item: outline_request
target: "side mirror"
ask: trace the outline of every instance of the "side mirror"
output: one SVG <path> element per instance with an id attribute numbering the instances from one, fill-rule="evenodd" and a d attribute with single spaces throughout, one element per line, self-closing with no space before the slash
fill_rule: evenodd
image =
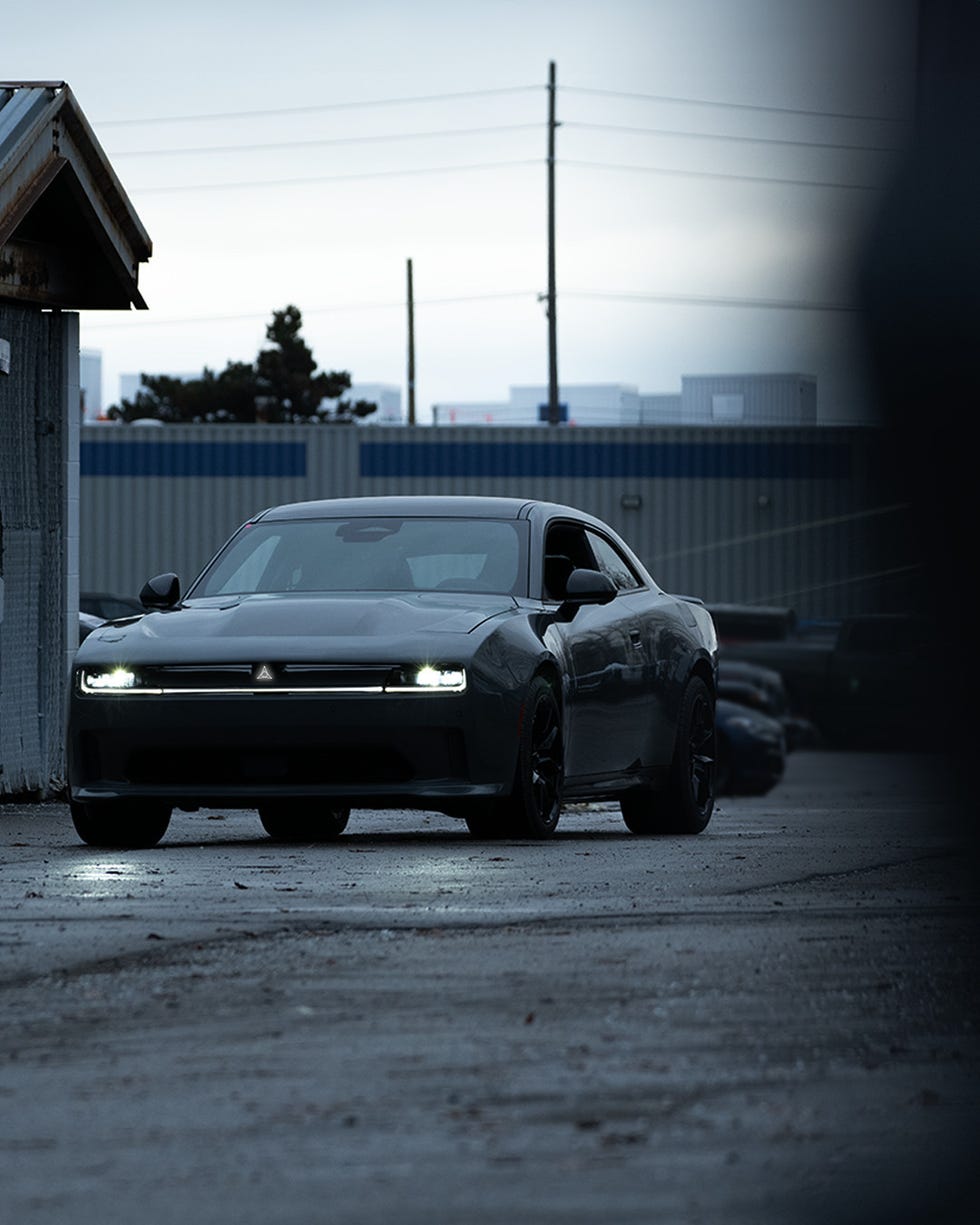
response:
<path id="1" fill-rule="evenodd" d="M 617 596 L 617 588 L 611 579 L 601 572 L 589 569 L 574 569 L 567 580 L 565 597 L 559 611 L 564 615 L 573 616 L 577 608 L 584 605 L 603 605 L 612 601 Z"/>
<path id="2" fill-rule="evenodd" d="M 139 594 L 140 603 L 148 610 L 159 610 L 173 608 L 180 602 L 180 582 L 178 576 L 172 573 L 166 573 L 152 578 L 145 583 Z"/>

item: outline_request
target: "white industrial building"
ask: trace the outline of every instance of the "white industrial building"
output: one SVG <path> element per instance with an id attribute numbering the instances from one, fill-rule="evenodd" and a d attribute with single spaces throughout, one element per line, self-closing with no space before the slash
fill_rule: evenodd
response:
<path id="1" fill-rule="evenodd" d="M 578 384 L 561 386 L 559 393 L 561 422 L 570 426 L 702 425 L 811 426 L 817 423 L 816 377 L 797 373 L 744 374 L 718 375 L 683 375 L 680 393 L 640 393 L 635 386 L 623 384 Z M 448 402 L 431 406 L 433 424 L 441 426 L 485 425 L 532 426 L 547 424 L 548 389 L 545 385 L 512 386 L 507 402 Z"/>

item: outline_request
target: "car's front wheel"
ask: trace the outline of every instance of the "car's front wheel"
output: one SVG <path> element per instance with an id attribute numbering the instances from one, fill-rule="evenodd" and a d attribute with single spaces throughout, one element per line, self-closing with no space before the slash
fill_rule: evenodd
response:
<path id="1" fill-rule="evenodd" d="M 153 801 L 129 800 L 114 800 L 81 802 L 72 800 L 70 804 L 71 817 L 77 834 L 86 844 L 97 847 L 133 849 L 145 849 L 155 846 L 165 835 L 170 821 L 171 809 L 168 805 Z"/>
<path id="2" fill-rule="evenodd" d="M 310 803 L 303 801 L 291 801 L 259 806 L 259 817 L 265 831 L 276 841 L 289 842 L 311 842 L 332 841 L 341 835 L 348 824 L 350 808 L 327 808 L 318 803 Z"/>
<path id="3" fill-rule="evenodd" d="M 515 836 L 538 838 L 551 836 L 558 824 L 564 778 L 564 748 L 560 705 L 551 685 L 542 677 L 536 677 L 529 688 L 522 715 L 517 769 L 512 794 L 505 800 L 496 802 L 495 811 L 497 829 Z"/>
<path id="4" fill-rule="evenodd" d="M 675 748 L 667 784 L 663 791 L 635 790 L 624 795 L 620 803 L 624 822 L 631 831 L 638 834 L 695 834 L 701 832 L 709 822 L 714 806 L 716 742 L 714 699 L 706 683 L 698 676 L 690 679 L 682 697 L 676 735 Z"/>

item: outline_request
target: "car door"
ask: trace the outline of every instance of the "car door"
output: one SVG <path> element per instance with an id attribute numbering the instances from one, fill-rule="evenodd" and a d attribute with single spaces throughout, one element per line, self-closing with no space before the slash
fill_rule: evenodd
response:
<path id="1" fill-rule="evenodd" d="M 630 710 L 636 715 L 630 730 L 630 745 L 636 749 L 636 759 L 644 768 L 668 764 L 673 752 L 674 728 L 668 697 L 669 680 L 684 652 L 685 644 L 677 637 L 676 599 L 649 586 L 616 542 L 590 527 L 587 537 L 599 570 L 611 579 L 619 591 L 616 601 L 622 621 L 626 624 L 630 647 Z"/>
<path id="2" fill-rule="evenodd" d="M 622 774 L 638 766 L 644 741 L 643 695 L 644 659 L 642 639 L 635 613 L 623 592 L 606 605 L 581 606 L 569 619 L 555 621 L 553 631 L 560 640 L 559 649 L 569 665 L 569 683 L 566 695 L 566 775 L 573 777 Z M 584 526 L 562 521 L 550 525 L 545 540 L 545 598 L 559 601 L 564 593 L 559 585 L 574 568 L 600 569 Z"/>

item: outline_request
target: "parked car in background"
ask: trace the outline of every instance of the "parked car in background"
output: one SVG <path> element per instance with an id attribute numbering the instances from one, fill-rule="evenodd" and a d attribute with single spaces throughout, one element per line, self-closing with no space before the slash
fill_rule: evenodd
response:
<path id="1" fill-rule="evenodd" d="M 272 508 L 245 522 L 183 595 L 176 575 L 160 575 L 142 588 L 143 618 L 109 624 L 90 634 L 75 660 L 69 711 L 68 752 L 71 813 L 80 838 L 94 845 L 150 846 L 164 836 L 173 810 L 208 805 L 255 808 L 267 833 L 282 840 L 330 839 L 345 829 L 352 806 L 433 808 L 464 820 L 475 836 L 547 836 L 555 830 L 563 799 L 615 799 L 631 832 L 697 833 L 710 821 L 714 792 L 716 635 L 702 602 L 665 593 L 622 539 L 600 520 L 569 507 L 520 499 L 448 497 L 377 497 L 308 502 Z"/>
<path id="2" fill-rule="evenodd" d="M 816 727 L 810 720 L 791 712 L 787 689 L 780 673 L 776 670 L 742 660 L 733 660 L 720 652 L 718 672 L 718 696 L 768 715 L 782 723 L 786 740 L 786 751 L 790 752 L 799 747 L 819 743 L 820 736 Z"/>
<path id="3" fill-rule="evenodd" d="M 719 696 L 716 705 L 717 761 L 716 790 L 718 795 L 765 795 L 781 780 L 785 770 L 787 746 L 783 722 L 755 709 Z"/>
<path id="4" fill-rule="evenodd" d="M 867 614 L 809 624 L 798 623 L 793 610 L 739 608 L 735 606 L 710 607 L 718 631 L 720 669 L 738 660 L 777 671 L 784 683 L 791 715 L 810 721 L 828 742 L 843 747 L 935 747 L 941 734 L 934 718 L 932 696 L 938 663 L 935 632 L 924 618 L 902 614 Z"/>
<path id="5" fill-rule="evenodd" d="M 82 612 L 99 618 L 103 621 L 111 619 L 141 614 L 146 611 L 137 598 L 99 592 L 81 592 L 79 599 L 79 607 Z"/>

